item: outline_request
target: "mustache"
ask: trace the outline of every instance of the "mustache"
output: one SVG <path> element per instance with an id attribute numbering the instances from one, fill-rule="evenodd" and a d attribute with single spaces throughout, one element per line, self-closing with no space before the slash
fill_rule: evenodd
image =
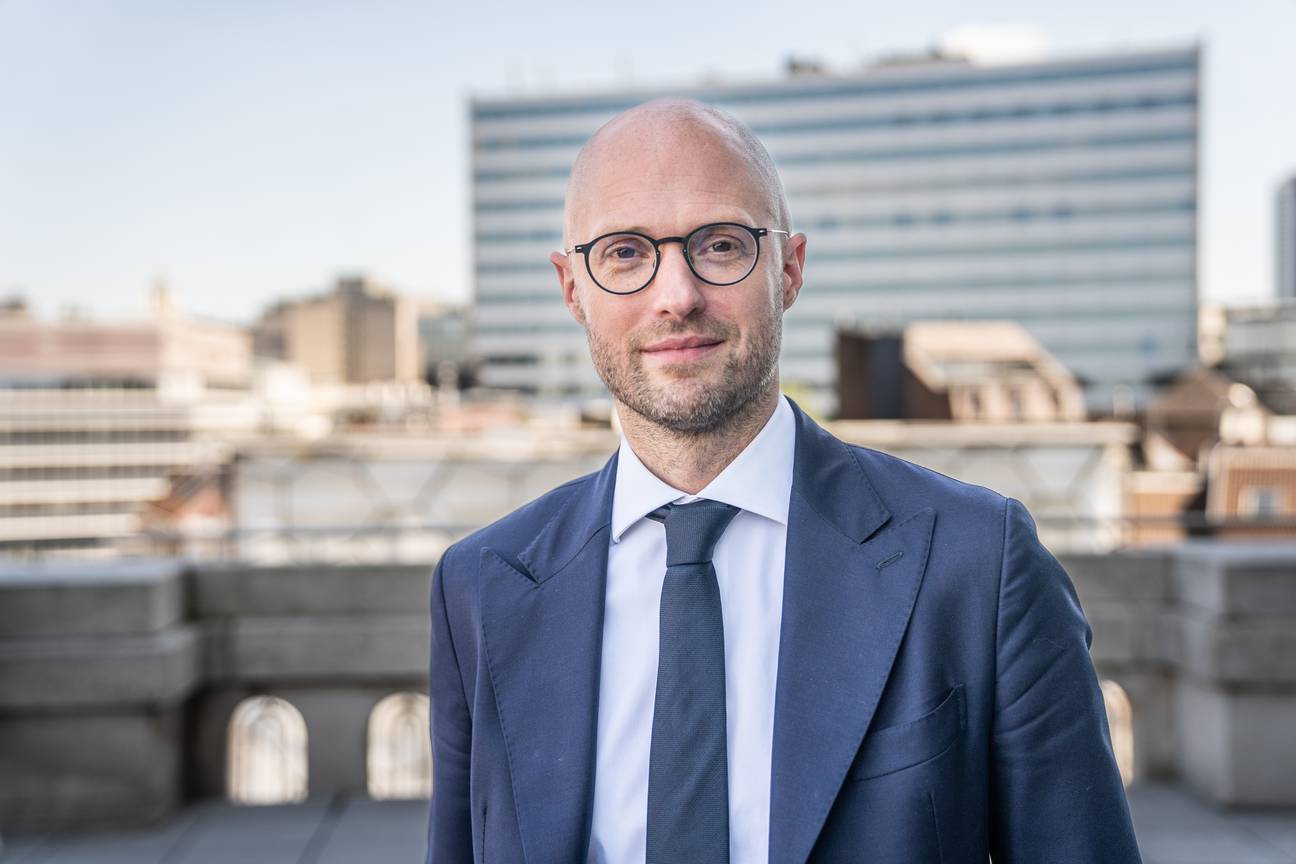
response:
<path id="1" fill-rule="evenodd" d="M 673 322 L 650 325 L 633 335 L 629 342 L 631 349 L 638 349 L 666 338 L 695 337 L 718 341 L 726 341 L 732 339 L 736 333 L 735 328 L 713 319 L 699 318 L 684 322 Z"/>

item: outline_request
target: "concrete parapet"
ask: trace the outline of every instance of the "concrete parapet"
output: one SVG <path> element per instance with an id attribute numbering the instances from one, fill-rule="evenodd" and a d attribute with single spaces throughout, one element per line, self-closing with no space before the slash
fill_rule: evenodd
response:
<path id="1" fill-rule="evenodd" d="M 177 706 L 138 706 L 131 709 L 95 709 L 53 713 L 47 711 L 0 714 L 0 831 L 13 834 L 142 826 L 170 815 L 183 799 L 183 714 Z"/>
<path id="2" fill-rule="evenodd" d="M 198 685 L 200 678 L 200 641 L 195 627 L 184 625 L 141 636 L 48 638 L 15 640 L 0 638 L 0 712 L 27 710 L 78 710 L 93 707 L 151 706 L 179 704 Z"/>
<path id="3" fill-rule="evenodd" d="M 1183 606 L 1202 610 L 1223 617 L 1296 618 L 1296 545 L 1288 542 L 1211 542 L 1199 541 L 1185 544 L 1176 551 L 1173 574 L 1177 594 Z"/>
<path id="4" fill-rule="evenodd" d="M 179 564 L 167 561 L 122 561 L 101 563 L 63 562 L 48 564 L 0 564 L 0 588 L 4 602 L 0 604 L 0 639 L 8 640 L 29 637 L 80 637 L 134 635 L 158 632 L 185 617 Z"/>
<path id="5" fill-rule="evenodd" d="M 0 575 L 0 778 L 0 830 L 37 831 L 139 824 L 168 814 L 182 798 L 183 703 L 199 682 L 199 641 L 195 627 L 184 621 L 182 570 L 174 561 L 8 567 Z"/>
<path id="6" fill-rule="evenodd" d="M 215 682 L 258 682 L 262 684 L 325 681 L 341 682 L 393 676 L 422 684 L 427 674 L 430 628 L 427 614 L 379 615 L 366 613 L 357 615 L 273 616 L 249 616 L 208 624 L 207 675 Z"/>
<path id="7" fill-rule="evenodd" d="M 429 625 L 425 607 L 432 566 L 247 567 L 223 565 L 186 570 L 176 561 L 7 566 L 0 576 L 0 829 L 14 833 L 133 826 L 167 816 L 187 793 L 224 794 L 226 737 L 233 708 L 248 696 L 276 695 L 293 703 L 309 723 L 308 756 L 312 792 L 363 793 L 365 786 L 366 724 L 372 707 L 390 692 L 425 689 Z"/>
<path id="8" fill-rule="evenodd" d="M 136 824 L 164 816 L 187 795 L 223 795 L 230 717 L 248 696 L 276 696 L 292 704 L 305 722 L 310 794 L 357 793 L 365 789 L 367 725 L 375 704 L 392 692 L 424 689 L 429 631 L 425 606 L 432 565 L 262 567 L 227 565 L 184 568 L 173 561 L 107 565 L 96 563 L 0 571 L 0 831 L 16 833 Z M 1129 698 L 1134 728 L 1136 777 L 1182 777 L 1202 796 L 1224 805 L 1296 806 L 1296 658 L 1296 545 L 1195 542 L 1160 550 L 1062 556 L 1094 631 L 1093 657 L 1100 676 L 1118 683 Z"/>
<path id="9" fill-rule="evenodd" d="M 231 564 L 197 566 L 191 573 L 193 611 L 199 617 L 205 619 L 220 617 L 326 614 L 400 613 L 422 615 L 427 605 L 430 568 L 425 565 L 296 565 L 267 567 Z"/>
<path id="10" fill-rule="evenodd" d="M 1176 553 L 1174 575 L 1178 604 L 1175 614 L 1182 637 L 1182 652 L 1178 664 L 1176 716 L 1180 725 L 1180 767 L 1182 776 L 1200 794 L 1220 804 L 1235 806 L 1296 806 L 1296 543 L 1188 543 Z"/>

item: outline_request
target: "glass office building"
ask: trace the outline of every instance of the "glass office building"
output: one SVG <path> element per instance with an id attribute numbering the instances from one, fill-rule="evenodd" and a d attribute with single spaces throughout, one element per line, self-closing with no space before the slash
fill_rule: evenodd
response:
<path id="1" fill-rule="evenodd" d="M 1286 302 L 1296 301 L 1296 177 L 1292 177 L 1280 186 L 1277 196 L 1275 249 L 1276 265 L 1274 294 L 1278 300 Z"/>
<path id="2" fill-rule="evenodd" d="M 781 370 L 785 385 L 828 414 L 835 410 L 835 330 L 843 328 L 886 329 L 919 319 L 1019 321 L 1080 378 L 1091 410 L 1145 401 L 1155 380 L 1194 361 L 1196 349 L 1199 48 L 1191 47 L 1007 66 L 982 66 L 954 60 L 876 66 L 853 74 L 801 74 L 765 83 L 698 86 L 694 88 L 476 99 L 471 102 L 476 333 L 483 383 L 561 400 L 604 393 L 587 357 L 584 335 L 563 306 L 548 253 L 560 247 L 563 198 L 569 166 L 583 141 L 612 115 L 646 99 L 670 94 L 694 97 L 729 111 L 750 125 L 768 146 L 784 177 L 796 229 L 809 235 L 805 288 L 786 318 Z"/>

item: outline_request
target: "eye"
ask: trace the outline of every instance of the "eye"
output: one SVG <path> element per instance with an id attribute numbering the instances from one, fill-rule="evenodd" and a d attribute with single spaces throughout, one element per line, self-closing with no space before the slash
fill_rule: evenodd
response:
<path id="1" fill-rule="evenodd" d="M 595 261 L 608 266 L 622 266 L 631 265 L 646 261 L 652 257 L 652 247 L 644 238 L 634 235 L 612 235 L 599 242 L 595 249 Z"/>
<path id="2" fill-rule="evenodd" d="M 707 230 L 695 238 L 691 248 L 695 258 L 719 261 L 738 259 L 748 256 L 750 247 L 749 238 L 741 236 L 736 229 L 730 226 L 719 226 Z"/>

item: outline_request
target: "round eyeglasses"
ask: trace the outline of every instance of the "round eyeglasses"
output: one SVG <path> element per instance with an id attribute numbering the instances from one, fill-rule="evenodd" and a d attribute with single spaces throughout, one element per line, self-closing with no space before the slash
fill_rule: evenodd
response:
<path id="1" fill-rule="evenodd" d="M 720 286 L 736 284 L 752 273 L 759 258 L 760 238 L 770 233 L 790 236 L 790 232 L 778 229 L 756 228 L 737 223 L 720 222 L 703 225 L 686 235 L 655 239 L 639 232 L 612 232 L 565 250 L 569 254 L 577 251 L 584 255 L 587 271 L 597 286 L 608 293 L 626 295 L 641 291 L 652 282 L 660 265 L 662 244 L 676 242 L 682 245 L 686 261 L 692 273 L 705 283 Z"/>

